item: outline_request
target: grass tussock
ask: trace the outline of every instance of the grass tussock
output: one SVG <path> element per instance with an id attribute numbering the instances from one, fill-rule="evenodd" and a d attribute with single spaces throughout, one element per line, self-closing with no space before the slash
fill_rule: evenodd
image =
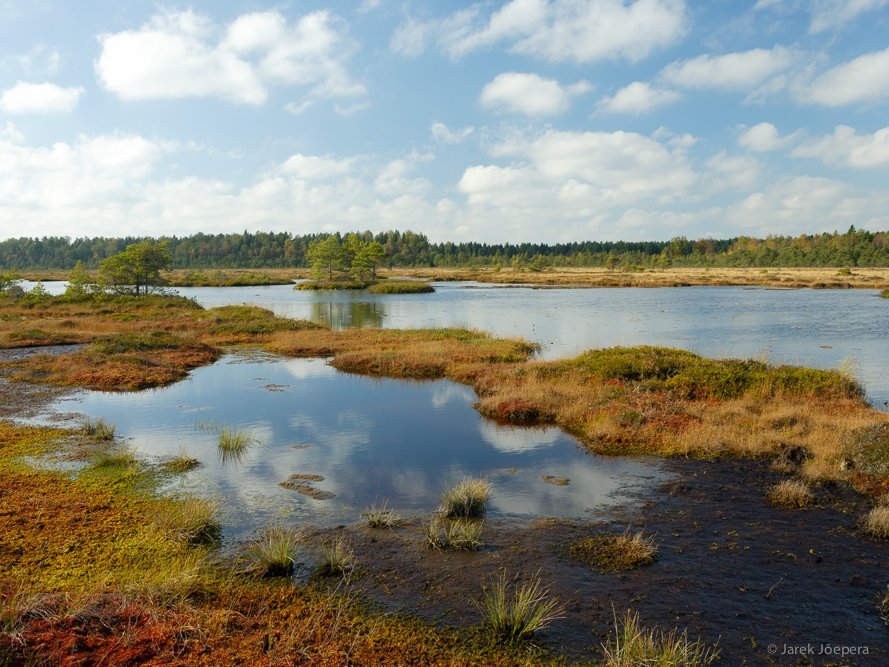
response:
<path id="1" fill-rule="evenodd" d="M 373 284 L 368 287 L 367 291 L 375 294 L 410 294 L 431 293 L 435 291 L 434 287 L 427 282 L 419 281 L 397 280 L 385 280 Z"/>
<path id="2" fill-rule="evenodd" d="M 161 466 L 164 471 L 175 474 L 181 474 L 189 472 L 201 466 L 201 461 L 184 453 L 182 453 L 162 463 Z"/>
<path id="3" fill-rule="evenodd" d="M 128 448 L 112 447 L 107 449 L 97 449 L 90 454 L 88 470 L 97 472 L 120 473 L 134 471 L 138 466 L 138 461 L 134 451 Z"/>
<path id="4" fill-rule="evenodd" d="M 388 501 L 384 501 L 382 505 L 378 506 L 374 504 L 364 510 L 362 514 L 369 528 L 395 528 L 401 521 L 400 517 L 388 506 Z"/>
<path id="5" fill-rule="evenodd" d="M 691 640 L 686 631 L 678 633 L 675 629 L 667 633 L 654 629 L 646 629 L 641 625 L 638 614 L 628 613 L 620 624 L 615 619 L 615 631 L 603 648 L 605 656 L 603 667 L 638 667 L 644 665 L 695 667 L 707 667 L 719 659 L 719 650 L 703 643 L 699 640 Z"/>
<path id="6" fill-rule="evenodd" d="M 889 540 L 889 505 L 885 504 L 880 504 L 872 509 L 864 518 L 863 524 L 866 532 L 874 537 L 885 540 Z"/>
<path id="7" fill-rule="evenodd" d="M 889 586 L 887 589 L 878 601 L 877 606 L 881 619 L 885 625 L 889 626 Z"/>
<path id="8" fill-rule="evenodd" d="M 483 590 L 483 596 L 479 606 L 486 623 L 499 640 L 510 643 L 527 639 L 550 625 L 553 621 L 562 617 L 564 609 L 557 600 L 551 597 L 547 588 L 541 585 L 539 574 L 520 584 L 516 581 L 508 581 L 505 572 L 501 572 L 498 578 L 489 586 Z"/>
<path id="9" fill-rule="evenodd" d="M 346 539 L 342 537 L 338 537 L 333 540 L 320 546 L 320 564 L 317 571 L 319 575 L 324 577 L 333 576 L 347 576 L 351 574 L 356 565 L 356 561 L 354 552 Z"/>
<path id="10" fill-rule="evenodd" d="M 491 494 L 492 484 L 486 479 L 467 477 L 443 492 L 441 499 L 444 515 L 450 518 L 462 517 L 467 518 L 482 517 L 486 509 L 486 504 Z"/>
<path id="11" fill-rule="evenodd" d="M 114 440 L 116 432 L 116 426 L 99 417 L 95 419 L 86 419 L 82 425 L 79 432 L 83 435 L 97 441 L 110 441 Z"/>
<path id="12" fill-rule="evenodd" d="M 803 508 L 809 506 L 813 500 L 813 495 L 811 490 L 807 484 L 803 481 L 794 479 L 785 479 L 772 486 L 768 491 L 767 496 L 770 502 L 777 505 L 792 508 Z"/>
<path id="13" fill-rule="evenodd" d="M 430 548 L 440 550 L 467 551 L 476 551 L 482 546 L 481 537 L 483 530 L 484 522 L 465 518 L 445 519 L 435 514 L 426 527 L 426 534 L 427 542 Z"/>
<path id="14" fill-rule="evenodd" d="M 218 510 L 217 504 L 210 500 L 193 497 L 183 497 L 161 505 L 154 517 L 155 524 L 171 539 L 190 545 L 209 544 L 216 544 L 221 539 L 221 527 L 216 517 Z"/>
<path id="15" fill-rule="evenodd" d="M 882 289 L 880 293 L 880 297 L 884 298 L 889 299 L 889 288 L 885 289 Z"/>
<path id="16" fill-rule="evenodd" d="M 298 530 L 288 527 L 272 527 L 262 532 L 257 539 L 253 541 L 247 550 L 247 555 L 254 566 L 264 577 L 273 577 L 288 576 L 293 573 L 296 555 L 302 539 L 302 535 Z"/>
<path id="17" fill-rule="evenodd" d="M 653 563 L 657 559 L 658 549 L 654 535 L 648 535 L 641 531 L 632 534 L 629 530 L 619 535 L 603 534 L 579 540 L 569 547 L 569 552 L 573 557 L 586 563 L 603 572 L 615 572 L 631 570 Z"/>
<path id="18" fill-rule="evenodd" d="M 256 438 L 247 430 L 231 426 L 223 425 L 218 428 L 218 438 L 217 442 L 219 450 L 224 453 L 234 454 L 243 452 L 257 442 Z"/>

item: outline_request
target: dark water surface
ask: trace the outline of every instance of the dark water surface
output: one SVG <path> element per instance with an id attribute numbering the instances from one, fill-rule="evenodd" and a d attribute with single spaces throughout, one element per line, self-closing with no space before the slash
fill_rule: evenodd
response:
<path id="1" fill-rule="evenodd" d="M 172 489 L 221 499 L 226 535 L 237 536 L 275 520 L 291 519 L 325 525 L 358 521 L 363 507 L 388 500 L 390 506 L 409 514 L 426 514 L 436 509 L 441 490 L 467 475 L 486 476 L 492 483 L 491 516 L 547 516 L 586 517 L 628 499 L 620 492 L 649 489 L 668 478 L 659 460 L 592 456 L 558 428 L 532 429 L 500 426 L 473 411 L 474 391 L 448 381 L 418 382 L 373 379 L 339 373 L 321 360 L 288 360 L 230 355 L 211 366 L 195 370 L 187 380 L 162 389 L 122 393 L 84 391 L 54 405 L 54 410 L 73 411 L 110 421 L 140 454 L 148 457 L 188 455 L 199 459 L 203 465 L 175 482 Z M 249 431 L 259 441 L 239 460 L 222 460 L 213 426 L 227 425 Z M 316 500 L 278 485 L 296 472 L 324 476 L 323 481 L 311 482 L 316 489 L 336 494 L 332 499 Z M 544 474 L 571 480 L 564 487 L 545 482 Z"/>

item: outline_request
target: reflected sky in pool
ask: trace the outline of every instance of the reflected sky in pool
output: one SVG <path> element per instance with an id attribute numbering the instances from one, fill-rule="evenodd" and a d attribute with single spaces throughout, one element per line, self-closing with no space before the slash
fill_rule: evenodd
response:
<path id="1" fill-rule="evenodd" d="M 184 452 L 201 460 L 203 465 L 174 483 L 174 489 L 221 499 L 227 536 L 239 535 L 282 517 L 324 525 L 355 521 L 366 506 L 388 500 L 389 506 L 410 514 L 427 514 L 435 509 L 442 489 L 468 475 L 485 476 L 493 483 L 492 516 L 586 516 L 626 500 L 621 491 L 643 489 L 667 477 L 657 460 L 593 456 L 557 428 L 518 428 L 501 426 L 480 416 L 471 406 L 476 397 L 471 389 L 448 381 L 412 382 L 354 376 L 335 371 L 322 360 L 289 360 L 231 355 L 210 367 L 197 369 L 184 381 L 166 388 L 130 393 L 80 392 L 54 406 L 56 410 L 106 418 L 143 456 L 174 456 Z M 221 460 L 212 424 L 248 429 L 258 441 L 239 462 Z M 315 500 L 278 485 L 294 473 L 321 475 L 325 480 L 312 483 L 315 488 L 336 494 L 332 500 Z M 543 475 L 569 478 L 569 485 L 558 486 L 545 482 Z"/>

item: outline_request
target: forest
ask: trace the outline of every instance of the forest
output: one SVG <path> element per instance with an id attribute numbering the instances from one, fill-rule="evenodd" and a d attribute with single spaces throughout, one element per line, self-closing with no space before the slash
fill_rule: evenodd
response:
<path id="1" fill-rule="evenodd" d="M 356 235 L 365 242 L 379 242 L 385 251 L 383 265 L 391 267 L 503 267 L 539 269 L 554 267 L 664 268 L 674 266 L 697 267 L 889 267 L 889 231 L 871 232 L 850 227 L 849 231 L 797 236 L 772 236 L 762 239 L 744 236 L 722 240 L 706 238 L 695 240 L 679 237 L 666 241 L 587 241 L 545 244 L 532 243 L 496 244 L 469 242 L 430 242 L 425 235 L 411 231 L 361 232 Z M 285 232 L 248 232 L 231 234 L 198 234 L 180 237 L 162 237 L 168 244 L 172 268 L 246 268 L 305 267 L 310 265 L 307 254 L 311 242 L 331 236 L 345 240 L 346 234 L 319 234 L 297 235 Z M 0 270 L 69 269 L 79 261 L 89 268 L 97 268 L 101 261 L 148 237 L 98 238 L 24 237 L 0 241 Z"/>

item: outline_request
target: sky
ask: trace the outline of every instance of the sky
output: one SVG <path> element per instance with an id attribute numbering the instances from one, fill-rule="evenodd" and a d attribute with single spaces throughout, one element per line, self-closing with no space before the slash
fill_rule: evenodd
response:
<path id="1" fill-rule="evenodd" d="M 0 239 L 25 236 L 183 236 L 198 232 L 285 231 L 297 234 L 360 230 L 412 229 L 436 241 L 543 242 L 791 235 L 857 228 L 889 230 L 889 0 L 499 0 L 468 2 L 423 0 L 143 2 L 120 0 L 0 0 Z"/>

